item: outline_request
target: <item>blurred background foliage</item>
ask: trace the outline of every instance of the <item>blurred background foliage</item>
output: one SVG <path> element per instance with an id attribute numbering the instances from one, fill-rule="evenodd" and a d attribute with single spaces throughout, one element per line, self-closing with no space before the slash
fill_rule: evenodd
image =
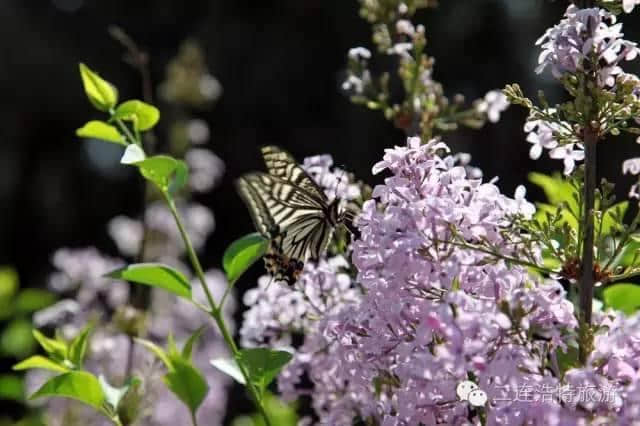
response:
<path id="1" fill-rule="evenodd" d="M 372 47 L 370 25 L 358 15 L 358 1 L 286 0 L 194 0 L 187 3 L 173 0 L 108 1 L 86 0 L 4 0 L 0 6 L 0 24 L 6 36 L 0 39 L 0 114 L 0 266 L 0 290 L 0 405 L 14 409 L 24 397 L 20 376 L 7 372 L 10 365 L 37 350 L 31 334 L 31 313 L 54 302 L 55 296 L 43 289 L 51 269 L 50 256 L 57 247 L 97 246 L 107 253 L 118 253 L 104 226 L 117 213 L 136 217 L 141 211 L 144 188 L 133 171 L 119 165 L 120 149 L 107 143 L 80 143 L 74 131 L 91 117 L 91 108 L 84 97 L 76 66 L 82 60 L 118 86 L 124 98 L 152 96 L 163 114 L 155 139 L 157 151 L 180 150 L 180 141 L 200 135 L 227 166 L 222 183 L 210 194 L 193 196 L 215 212 L 216 229 L 203 250 L 204 267 L 219 267 L 222 253 L 229 242 L 253 229 L 247 212 L 230 183 L 244 172 L 262 167 L 258 146 L 277 143 L 299 157 L 322 153 L 332 154 L 337 164 L 368 183 L 377 183 L 369 171 L 387 146 L 403 143 L 404 134 L 374 112 L 352 104 L 339 88 L 345 74 L 346 51 L 353 46 Z M 434 77 L 444 85 L 446 94 L 462 93 L 470 100 L 515 81 L 530 95 L 543 88 L 552 104 L 565 96 L 547 74 L 535 75 L 538 51 L 533 45 L 544 30 L 559 19 L 567 2 L 535 0 L 443 0 L 436 10 L 420 10 L 413 22 L 426 25 L 427 53 L 436 58 Z M 461 129 L 446 136 L 453 150 L 469 152 L 486 177 L 499 176 L 502 189 L 508 194 L 527 179 L 528 171 L 549 172 L 559 165 L 546 160 L 534 163 L 527 155 L 529 147 L 522 131 L 526 111 L 511 107 L 498 124 L 489 124 L 479 131 Z M 621 179 L 620 163 L 639 149 L 629 137 L 620 139 L 619 148 L 601 152 L 599 171 L 608 179 L 619 182 L 618 194 L 625 194 L 630 182 Z M 125 49 L 107 30 L 113 25 L 123 28 L 148 56 L 150 84 L 145 84 L 136 70 L 122 62 Z M 638 17 L 624 16 L 625 31 L 629 39 L 640 39 Z M 254 285 L 259 269 L 238 285 L 240 290 Z M 527 182 L 533 200 L 543 200 L 542 190 Z M 290 423 L 296 418 L 289 409 L 275 408 Z M 235 420 L 235 426 L 249 425 L 251 414 Z M 630 72 L 637 72 L 638 64 L 631 64 Z M 372 67 L 389 67 L 384 62 Z"/>

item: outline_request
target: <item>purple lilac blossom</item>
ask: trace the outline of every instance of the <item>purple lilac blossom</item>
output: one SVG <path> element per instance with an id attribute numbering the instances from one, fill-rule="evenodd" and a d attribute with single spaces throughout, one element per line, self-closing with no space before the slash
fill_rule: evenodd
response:
<path id="1" fill-rule="evenodd" d="M 623 60 L 634 60 L 638 54 L 638 49 L 636 43 L 623 39 L 622 24 L 616 22 L 615 16 L 603 9 L 596 8 L 580 9 L 571 4 L 565 13 L 565 18 L 557 25 L 549 29 L 545 33 L 535 44 L 542 46 L 542 51 L 539 57 L 539 65 L 536 71 L 540 73 L 549 66 L 554 77 L 561 78 L 567 74 L 583 71 L 588 63 L 594 62 L 598 64 L 598 76 L 597 80 L 600 87 L 612 87 L 615 83 L 615 76 L 622 72 L 619 63 Z"/>

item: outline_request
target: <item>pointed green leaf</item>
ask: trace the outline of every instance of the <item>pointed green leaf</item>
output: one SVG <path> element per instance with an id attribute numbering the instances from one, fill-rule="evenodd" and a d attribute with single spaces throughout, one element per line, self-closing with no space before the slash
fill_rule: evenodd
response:
<path id="1" fill-rule="evenodd" d="M 141 383 L 139 379 L 135 377 L 131 378 L 126 382 L 124 386 L 120 387 L 116 387 L 111 385 L 103 375 L 99 375 L 98 380 L 104 394 L 106 403 L 108 404 L 113 412 L 117 412 L 120 403 L 131 387 L 135 385 Z"/>
<path id="2" fill-rule="evenodd" d="M 154 106 L 138 100 L 129 100 L 119 105 L 116 109 L 113 118 L 132 121 L 137 129 L 143 131 L 148 130 L 154 126 L 158 122 L 160 115 L 159 110 Z"/>
<path id="3" fill-rule="evenodd" d="M 68 372 L 70 368 L 68 368 L 62 364 L 48 358 L 46 358 L 40 355 L 35 355 L 28 358 L 13 366 L 13 370 L 17 371 L 31 369 L 43 369 L 58 372 Z"/>
<path id="4" fill-rule="evenodd" d="M 185 163 L 172 157 L 164 155 L 156 155 L 158 156 L 149 157 L 133 164 L 139 167 L 141 174 L 148 180 L 155 184 L 161 191 L 175 193 L 186 181 L 188 174 L 188 168 Z"/>
<path id="5" fill-rule="evenodd" d="M 245 386 L 246 382 L 242 373 L 235 360 L 227 358 L 217 358 L 210 361 L 211 365 L 231 377 L 239 383 Z"/>
<path id="6" fill-rule="evenodd" d="M 115 143 L 125 146 L 128 146 L 125 139 L 114 126 L 99 120 L 93 120 L 88 122 L 82 127 L 76 130 L 76 135 L 85 138 L 93 138 Z"/>
<path id="7" fill-rule="evenodd" d="M 69 349 L 68 358 L 76 367 L 81 368 L 83 364 L 88 344 L 89 338 L 92 328 L 92 324 L 89 324 L 73 339 L 69 345 Z"/>
<path id="8" fill-rule="evenodd" d="M 207 326 L 202 326 L 196 330 L 189 338 L 186 342 L 182 350 L 182 357 L 185 359 L 190 361 L 191 359 L 193 348 L 195 344 L 202 334 L 206 327 Z"/>
<path id="9" fill-rule="evenodd" d="M 111 84 L 103 79 L 84 64 L 80 62 L 79 66 L 81 77 L 85 92 L 90 102 L 99 110 L 107 112 L 116 105 L 118 98 L 118 94 L 116 88 Z"/>
<path id="10" fill-rule="evenodd" d="M 82 371 L 71 371 L 66 373 L 56 376 L 47 381 L 38 391 L 31 395 L 29 399 L 34 399 L 40 397 L 62 397 L 74 399 L 84 403 L 103 413 L 103 404 L 105 401 L 105 397 L 99 382 L 97 378 L 88 372 Z"/>
<path id="11" fill-rule="evenodd" d="M 172 362 L 166 352 L 160 347 L 153 342 L 148 340 L 139 338 L 135 338 L 134 340 L 145 347 L 158 357 L 165 365 L 166 368 L 170 370 L 174 368 L 173 367 Z"/>
<path id="12" fill-rule="evenodd" d="M 259 390 L 262 393 L 278 374 L 281 370 L 292 358 L 292 354 L 285 351 L 273 350 L 265 348 L 242 349 L 238 355 L 238 363 L 244 366 L 248 374 L 250 380 Z"/>
<path id="13" fill-rule="evenodd" d="M 67 359 L 68 349 L 67 345 L 64 341 L 56 339 L 49 338 L 45 336 L 40 332 L 36 329 L 33 329 L 33 335 L 38 342 L 45 351 L 56 360 L 61 361 Z"/>
<path id="14" fill-rule="evenodd" d="M 202 374 L 197 368 L 187 361 L 183 359 L 176 359 L 174 362 L 174 369 L 165 375 L 164 379 L 167 386 L 177 397 L 188 406 L 192 413 L 195 413 L 206 396 L 208 392 L 208 386 L 206 381 Z"/>
<path id="15" fill-rule="evenodd" d="M 603 298 L 606 306 L 623 312 L 629 316 L 640 309 L 640 286 L 630 283 L 618 283 L 607 287 L 603 291 Z"/>
<path id="16" fill-rule="evenodd" d="M 244 236 L 232 243 L 225 251 L 223 258 L 223 267 L 230 283 L 235 282 L 252 264 L 263 256 L 267 249 L 268 241 L 258 233 L 253 233 Z"/>
<path id="17" fill-rule="evenodd" d="M 160 288 L 187 299 L 191 300 L 191 287 L 189 282 L 183 274 L 169 266 L 157 263 L 141 263 L 139 264 L 132 264 L 106 274 L 107 277 L 119 279 Z"/>

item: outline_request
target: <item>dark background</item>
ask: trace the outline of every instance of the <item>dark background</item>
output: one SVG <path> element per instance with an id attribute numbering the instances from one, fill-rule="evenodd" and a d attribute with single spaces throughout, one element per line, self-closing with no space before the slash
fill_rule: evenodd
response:
<path id="1" fill-rule="evenodd" d="M 209 146 L 226 162 L 227 172 L 222 186 L 197 200 L 213 209 L 218 225 L 203 254 L 204 267 L 219 266 L 222 253 L 228 242 L 252 230 L 250 218 L 230 182 L 245 171 L 262 168 L 258 147 L 269 142 L 283 146 L 300 159 L 311 154 L 332 153 L 337 163 L 372 184 L 371 166 L 382 157 L 383 148 L 404 143 L 404 136 L 379 114 L 351 104 L 339 89 L 348 48 L 361 45 L 372 48 L 370 26 L 358 16 L 359 4 L 354 0 L 208 0 L 177 1 L 163 0 L 1 0 L 0 11 L 0 263 L 16 266 L 24 286 L 44 286 L 51 253 L 60 246 L 79 247 L 94 245 L 111 254 L 117 253 L 104 228 L 107 221 L 117 214 L 139 214 L 141 191 L 136 176 L 114 163 L 112 170 L 99 170 L 89 161 L 86 149 L 73 132 L 87 120 L 98 117 L 84 96 L 76 66 L 81 60 L 120 88 L 121 99 L 141 97 L 139 74 L 121 61 L 122 47 L 107 34 L 109 24 L 121 25 L 150 55 L 152 80 L 156 85 L 165 78 L 165 66 L 185 38 L 196 38 L 204 48 L 211 73 L 220 80 L 225 92 L 213 110 L 199 116 L 209 122 L 212 138 Z M 533 44 L 546 28 L 559 20 L 568 2 L 533 0 L 444 0 L 438 9 L 419 12 L 414 22 L 426 25 L 429 54 L 436 57 L 435 79 L 443 83 L 447 94 L 463 93 L 470 101 L 510 82 L 518 82 L 529 96 L 543 88 L 552 103 L 563 96 L 548 73 L 538 77 L 534 71 L 539 51 Z M 526 180 L 527 172 L 561 169 L 561 162 L 530 161 L 522 127 L 527 113 L 519 107 L 511 107 L 498 124 L 489 124 L 480 131 L 461 129 L 444 137 L 455 151 L 468 151 L 487 177 L 500 176 L 499 186 L 508 194 Z M 620 179 L 620 162 L 638 150 L 631 137 L 620 137 L 601 150 L 600 172 L 612 179 Z M 640 39 L 637 19 L 623 15 L 627 39 Z M 527 185 L 533 199 L 541 200 L 542 194 Z M 625 181 L 618 191 L 624 195 L 630 182 Z M 157 134 L 163 138 L 162 123 Z"/>

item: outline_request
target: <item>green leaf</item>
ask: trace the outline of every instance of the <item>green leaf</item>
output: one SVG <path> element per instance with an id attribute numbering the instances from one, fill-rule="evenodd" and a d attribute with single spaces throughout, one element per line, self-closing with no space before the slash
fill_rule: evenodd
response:
<path id="1" fill-rule="evenodd" d="M 133 122 L 136 129 L 143 131 L 151 129 L 158 122 L 160 115 L 159 110 L 154 106 L 138 100 L 130 100 L 123 103 L 116 108 L 113 119 L 121 119 Z"/>
<path id="2" fill-rule="evenodd" d="M 27 314 L 46 308 L 55 302 L 56 296 L 52 293 L 45 290 L 33 288 L 28 288 L 21 291 L 17 296 L 14 302 L 14 307 L 17 312 Z"/>
<path id="3" fill-rule="evenodd" d="M 225 251 L 223 257 L 223 267 L 230 283 L 234 282 L 256 261 L 263 256 L 267 249 L 268 241 L 258 233 L 252 233 L 238 239 L 231 244 Z"/>
<path id="4" fill-rule="evenodd" d="M 36 329 L 33 329 L 33 335 L 40 345 L 53 359 L 57 361 L 61 361 L 67 359 L 68 350 L 66 342 L 60 340 L 49 338 L 45 336 L 40 332 Z"/>
<path id="5" fill-rule="evenodd" d="M 247 372 L 250 380 L 258 389 L 261 394 L 279 373 L 283 366 L 287 364 L 292 358 L 292 354 L 288 352 L 284 351 L 273 350 L 264 348 L 241 349 L 237 359 L 239 364 L 243 365 Z"/>
<path id="6" fill-rule="evenodd" d="M 207 326 L 202 326 L 196 330 L 189 338 L 185 344 L 182 350 L 182 357 L 187 360 L 191 360 L 192 353 L 194 345 L 200 337 Z"/>
<path id="7" fill-rule="evenodd" d="M 608 235 L 613 233 L 613 231 L 621 229 L 622 224 L 618 223 L 614 218 L 614 212 L 619 211 L 623 218 L 628 208 L 628 201 L 624 201 L 614 205 L 610 207 L 603 213 L 602 222 L 602 235 Z"/>
<path id="8" fill-rule="evenodd" d="M 7 374 L 2 374 L 0 377 L 0 400 L 11 400 L 21 402 L 24 400 L 24 392 L 25 392 L 23 380 L 21 377 L 15 375 Z"/>
<path id="9" fill-rule="evenodd" d="M 231 377 L 239 383 L 245 386 L 246 382 L 242 373 L 235 360 L 227 358 L 218 358 L 210 360 L 211 365 Z"/>
<path id="10" fill-rule="evenodd" d="M 23 370 L 34 369 L 43 369 L 58 372 L 68 372 L 69 368 L 60 363 L 40 355 L 35 355 L 28 358 L 13 366 L 13 370 L 19 371 Z"/>
<path id="11" fill-rule="evenodd" d="M 26 318 L 15 318 L 9 322 L 0 334 L 0 352 L 5 355 L 21 359 L 31 354 L 37 349 L 37 345 L 32 334 L 32 325 Z"/>
<path id="12" fill-rule="evenodd" d="M 189 170 L 187 164 L 183 161 L 177 160 L 176 168 L 173 173 L 173 176 L 169 184 L 168 191 L 173 195 L 177 194 L 186 184 L 188 181 L 188 174 Z"/>
<path id="13" fill-rule="evenodd" d="M 84 371 L 72 371 L 54 377 L 49 380 L 37 391 L 28 399 L 33 399 L 41 397 L 62 397 L 74 399 L 84 403 L 104 413 L 103 404 L 105 401 L 105 396 L 98 380 L 94 375 Z"/>
<path id="14" fill-rule="evenodd" d="M 577 211 L 577 205 L 573 196 L 575 189 L 568 181 L 558 174 L 551 176 L 533 172 L 528 175 L 529 181 L 542 188 L 550 203 L 550 204 L 557 205 L 563 202 L 567 203 L 573 211 Z"/>
<path id="15" fill-rule="evenodd" d="M 169 192 L 173 194 L 183 186 L 187 179 L 188 173 L 188 167 L 184 162 L 169 156 L 163 155 L 152 156 L 134 164 L 139 167 L 141 173 L 145 178 L 153 183 L 163 192 Z"/>
<path id="16" fill-rule="evenodd" d="M 183 274 L 169 266 L 157 263 L 141 263 L 139 264 L 132 264 L 106 274 L 107 277 L 119 279 L 160 288 L 187 299 L 191 300 L 191 287 L 189 282 Z"/>
<path id="17" fill-rule="evenodd" d="M 127 147 L 127 143 L 125 139 L 114 126 L 99 120 L 93 120 L 88 122 L 82 127 L 76 130 L 76 135 L 85 138 L 93 138 L 122 145 Z"/>
<path id="18" fill-rule="evenodd" d="M 134 340 L 145 347 L 158 357 L 165 365 L 167 369 L 171 370 L 173 367 L 172 362 L 169 358 L 166 352 L 160 347 L 153 342 L 148 340 L 139 338 L 135 338 Z"/>
<path id="19" fill-rule="evenodd" d="M 603 290 L 603 298 L 606 306 L 623 312 L 628 315 L 630 315 L 640 309 L 640 286 L 630 283 L 618 283 L 608 287 Z"/>
<path id="20" fill-rule="evenodd" d="M 189 362 L 183 359 L 174 360 L 173 370 L 165 375 L 164 379 L 167 386 L 181 401 L 185 403 L 194 414 L 208 393 L 208 385 L 201 372 Z"/>
<path id="21" fill-rule="evenodd" d="M 556 351 L 556 358 L 558 362 L 558 366 L 562 375 L 564 376 L 565 372 L 573 368 L 578 368 L 581 364 L 579 358 L 579 349 L 571 344 L 567 346 L 567 352 L 564 352 L 560 347 Z"/>
<path id="22" fill-rule="evenodd" d="M 638 234 L 633 234 L 629 238 L 619 254 L 612 262 L 611 267 L 614 268 L 618 266 L 635 266 L 634 259 L 636 264 L 640 258 L 640 253 L 637 252 L 640 250 L 640 242 L 638 239 Z"/>
<path id="23" fill-rule="evenodd" d="M 19 288 L 19 283 L 18 276 L 16 272 L 13 268 L 9 267 L 0 267 L 0 301 L 10 300 Z"/>
<path id="24" fill-rule="evenodd" d="M 124 386 L 120 387 L 115 387 L 108 383 L 107 379 L 103 375 L 99 375 L 98 380 L 104 394 L 106 402 L 111 408 L 112 412 L 116 413 L 118 409 L 120 403 L 127 393 L 131 387 L 136 385 L 140 383 L 139 379 L 134 377 L 127 380 Z"/>
<path id="25" fill-rule="evenodd" d="M 80 62 L 79 66 L 81 77 L 85 92 L 90 102 L 99 110 L 107 112 L 108 111 L 115 106 L 118 100 L 118 93 L 116 88 L 111 84 L 103 79 L 84 64 Z"/>
<path id="26" fill-rule="evenodd" d="M 68 354 L 68 358 L 73 364 L 79 368 L 82 368 L 83 363 L 85 356 L 88 344 L 90 334 L 92 330 L 92 323 L 83 328 L 79 334 L 73 339 L 69 345 Z"/>

